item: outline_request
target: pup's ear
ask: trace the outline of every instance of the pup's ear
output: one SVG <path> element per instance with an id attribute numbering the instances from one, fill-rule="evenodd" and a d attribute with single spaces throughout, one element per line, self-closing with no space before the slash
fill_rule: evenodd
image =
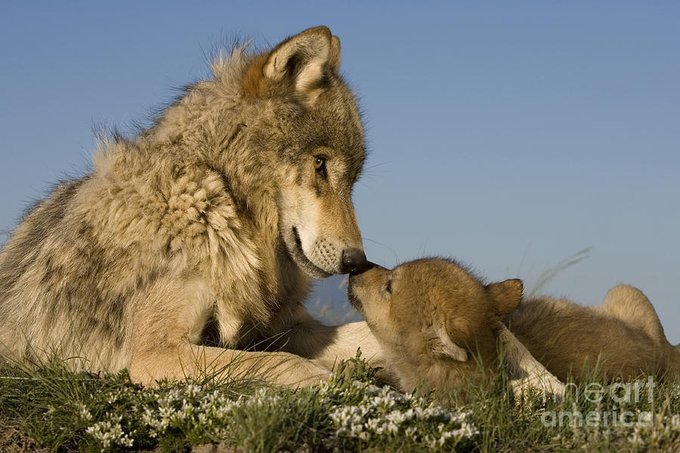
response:
<path id="1" fill-rule="evenodd" d="M 523 284 L 521 280 L 517 279 L 510 279 L 504 281 L 487 285 L 487 289 L 493 301 L 496 311 L 500 315 L 507 314 L 517 309 L 522 299 L 523 291 Z"/>
<path id="2" fill-rule="evenodd" d="M 333 36 L 328 28 L 323 26 L 308 29 L 282 42 L 270 52 L 263 67 L 263 75 L 272 82 L 290 81 L 293 85 L 293 90 L 306 104 L 312 104 L 320 94 L 327 71 L 338 71 L 340 63 L 340 43 L 338 38 Z"/>
<path id="3" fill-rule="evenodd" d="M 433 341 L 432 349 L 435 354 L 449 357 L 457 361 L 464 362 L 468 361 L 468 354 L 466 350 L 452 341 L 446 329 L 445 325 L 441 324 L 436 331 L 437 335 L 437 339 Z"/>
<path id="4" fill-rule="evenodd" d="M 331 47 L 329 55 L 329 59 L 328 64 L 333 73 L 338 74 L 340 69 L 341 59 L 341 46 L 339 38 L 333 34 L 331 41 Z"/>

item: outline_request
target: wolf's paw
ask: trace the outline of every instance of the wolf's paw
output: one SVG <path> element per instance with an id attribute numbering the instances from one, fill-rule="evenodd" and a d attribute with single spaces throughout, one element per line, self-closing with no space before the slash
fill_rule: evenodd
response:
<path id="1" fill-rule="evenodd" d="M 294 368 L 288 368 L 282 373 L 273 377 L 276 383 L 289 387 L 309 387 L 329 381 L 332 374 L 330 370 L 310 360 L 302 360 L 296 363 Z"/>

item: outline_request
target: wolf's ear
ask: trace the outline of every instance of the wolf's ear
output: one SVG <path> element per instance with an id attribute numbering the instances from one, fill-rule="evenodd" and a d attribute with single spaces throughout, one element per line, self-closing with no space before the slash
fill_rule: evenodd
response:
<path id="1" fill-rule="evenodd" d="M 487 289 L 493 301 L 496 311 L 500 315 L 507 314 L 517 309 L 522 299 L 523 291 L 523 284 L 521 280 L 517 279 L 510 279 L 504 281 L 487 285 Z"/>
<path id="2" fill-rule="evenodd" d="M 435 354 L 448 357 L 461 362 L 466 362 L 468 359 L 468 354 L 466 350 L 452 341 L 446 329 L 445 325 L 441 324 L 436 330 L 437 338 L 433 343 L 432 349 Z"/>
<path id="3" fill-rule="evenodd" d="M 263 67 L 263 73 L 265 77 L 274 82 L 288 80 L 292 82 L 294 91 L 307 103 L 312 104 L 321 91 L 321 86 L 326 76 L 326 71 L 338 71 L 340 63 L 340 43 L 338 38 L 332 35 L 329 29 L 323 25 L 305 30 L 281 43 L 270 52 Z"/>

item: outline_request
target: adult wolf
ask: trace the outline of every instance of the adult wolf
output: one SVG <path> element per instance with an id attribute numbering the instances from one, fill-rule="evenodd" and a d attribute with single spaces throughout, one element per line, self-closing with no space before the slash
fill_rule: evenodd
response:
<path id="1" fill-rule="evenodd" d="M 253 374 L 282 384 L 308 384 L 327 374 L 335 361 L 352 356 L 360 345 L 369 358 L 377 355 L 379 347 L 362 322 L 329 329 L 308 316 L 303 306 L 312 278 L 348 272 L 366 262 L 351 200 L 352 187 L 360 173 L 365 155 L 364 134 L 355 99 L 339 75 L 340 43 L 326 27 L 315 27 L 287 39 L 269 51 L 254 55 L 241 48 L 213 62 L 213 78 L 194 84 L 148 128 L 132 139 L 117 137 L 101 140 L 90 175 L 60 183 L 49 196 L 29 211 L 0 253 L 0 354 L 21 361 L 39 361 L 54 353 L 71 359 L 74 368 L 114 371 L 128 367 L 133 380 L 146 383 L 227 368 L 231 375 Z M 287 352 L 239 351 L 273 337 Z M 217 344 L 207 347 L 205 337 L 212 337 Z"/>
<path id="2" fill-rule="evenodd" d="M 340 42 L 326 27 L 314 27 L 284 41 L 268 51 L 251 55 L 243 47 L 213 62 L 213 77 L 190 86 L 182 97 L 161 114 L 154 125 L 130 140 L 116 136 L 101 141 L 91 174 L 62 183 L 45 199 L 28 212 L 0 253 L 0 355 L 23 361 L 39 361 L 55 353 L 70 360 L 74 368 L 112 371 L 128 368 L 133 380 L 149 384 L 160 378 L 179 378 L 206 372 L 255 375 L 281 384 L 309 384 L 326 375 L 336 361 L 354 356 L 358 346 L 374 365 L 382 363 L 380 347 L 364 322 L 326 328 L 308 315 L 303 305 L 312 278 L 362 269 L 366 262 L 351 200 L 352 189 L 365 159 L 364 133 L 355 100 L 339 74 Z M 527 354 L 516 364 L 531 376 L 540 378 L 542 367 Z M 268 344 L 286 352 L 251 351 L 248 346 Z"/>

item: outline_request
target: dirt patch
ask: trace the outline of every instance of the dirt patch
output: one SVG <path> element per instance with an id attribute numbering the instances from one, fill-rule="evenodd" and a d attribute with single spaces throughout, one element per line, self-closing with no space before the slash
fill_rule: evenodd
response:
<path id="1" fill-rule="evenodd" d="M 0 418 L 0 451 L 7 453 L 34 452 L 47 452 L 50 450 L 39 448 L 31 438 L 14 424 L 7 420 Z"/>

